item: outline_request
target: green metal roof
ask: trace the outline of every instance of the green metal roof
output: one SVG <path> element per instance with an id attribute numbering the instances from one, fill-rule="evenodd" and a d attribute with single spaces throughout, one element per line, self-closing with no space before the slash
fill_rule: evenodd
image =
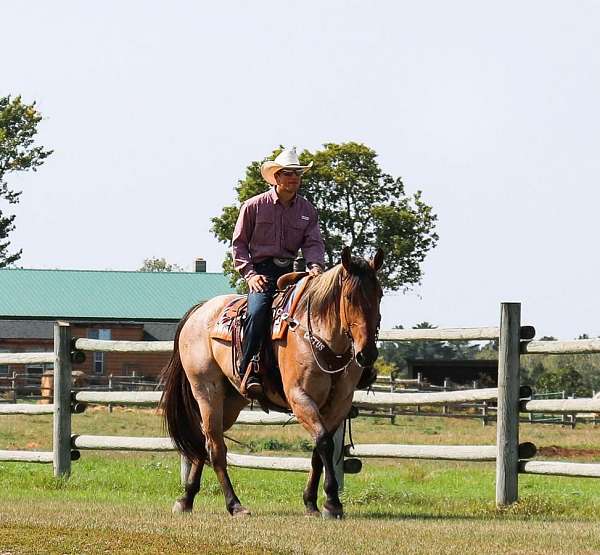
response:
<path id="1" fill-rule="evenodd" d="M 213 273 L 110 271 L 11 269 L 0 269 L 0 318 L 76 318 L 134 320 L 178 320 L 192 306 L 215 296 L 234 292 L 223 274 Z"/>

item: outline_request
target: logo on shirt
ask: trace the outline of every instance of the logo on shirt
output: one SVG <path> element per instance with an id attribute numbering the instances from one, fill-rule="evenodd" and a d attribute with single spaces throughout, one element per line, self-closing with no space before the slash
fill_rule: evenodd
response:
<path id="1" fill-rule="evenodd" d="M 309 219 L 309 217 L 307 216 L 302 215 L 301 218 L 304 220 L 308 221 Z"/>

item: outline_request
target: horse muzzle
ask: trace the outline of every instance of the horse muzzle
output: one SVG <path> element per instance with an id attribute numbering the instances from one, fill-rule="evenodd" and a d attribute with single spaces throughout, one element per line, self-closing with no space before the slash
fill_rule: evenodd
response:
<path id="1" fill-rule="evenodd" d="M 365 367 L 372 366 L 376 360 L 378 356 L 378 350 L 375 344 L 373 344 L 360 351 L 356 355 L 356 361 L 360 367 Z"/>

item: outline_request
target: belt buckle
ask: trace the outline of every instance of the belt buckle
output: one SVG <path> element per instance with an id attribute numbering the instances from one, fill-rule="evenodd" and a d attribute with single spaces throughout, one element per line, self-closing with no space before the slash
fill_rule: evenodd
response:
<path id="1" fill-rule="evenodd" d="M 277 267 L 282 268 L 286 268 L 291 265 L 292 260 L 287 258 L 285 258 L 273 257 L 273 262 Z"/>

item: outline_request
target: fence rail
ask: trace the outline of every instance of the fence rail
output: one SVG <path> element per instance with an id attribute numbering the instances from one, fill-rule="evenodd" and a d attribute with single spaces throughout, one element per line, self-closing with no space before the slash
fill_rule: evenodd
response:
<path id="1" fill-rule="evenodd" d="M 10 461 L 15 462 L 44 463 L 53 463 L 53 459 L 54 455 L 53 451 L 46 452 L 26 451 L 22 450 L 18 451 L 0 450 L 0 462 L 6 462 Z"/>
<path id="2" fill-rule="evenodd" d="M 0 353 L 0 364 L 4 365 L 9 364 L 23 364 L 54 363 L 54 353 Z"/>
<path id="3" fill-rule="evenodd" d="M 77 350 L 94 352 L 123 352 L 132 353 L 137 352 L 142 353 L 155 352 L 171 352 L 173 349 L 173 341 L 124 341 L 87 339 L 81 338 L 76 340 L 75 347 Z"/>
<path id="4" fill-rule="evenodd" d="M 530 341 L 521 343 L 520 350 L 520 354 L 569 354 L 600 353 L 600 339 L 589 339 L 585 340 L 562 341 Z"/>
<path id="5" fill-rule="evenodd" d="M 525 400 L 521 402 L 520 410 L 524 412 L 547 413 L 572 413 L 583 412 L 600 413 L 600 399 L 580 398 L 570 398 L 568 399 Z"/>
<path id="6" fill-rule="evenodd" d="M 23 403 L 7 403 L 5 404 L 0 404 L 0 415 L 7 415 L 11 414 L 14 415 L 18 414 L 23 415 L 31 415 L 54 414 L 54 405 L 50 404 L 42 405 Z"/>
<path id="7" fill-rule="evenodd" d="M 551 461 L 521 461 L 519 465 L 519 473 L 561 476 L 589 477 L 600 478 L 600 464 L 590 463 L 574 463 Z"/>
<path id="8" fill-rule="evenodd" d="M 451 403 L 467 403 L 471 401 L 487 401 L 497 399 L 498 393 L 498 388 L 485 388 L 487 389 L 467 390 L 462 390 L 447 392 L 407 393 L 391 393 L 360 391 L 356 391 L 354 395 L 354 402 L 357 406 L 378 408 L 382 407 L 399 406 L 430 405 L 435 405 Z"/>
<path id="9" fill-rule="evenodd" d="M 379 340 L 396 341 L 434 340 L 447 341 L 462 341 L 495 340 L 500 338 L 500 327 L 477 327 L 475 328 L 444 328 L 408 329 L 410 330 L 399 329 L 380 331 Z M 535 334 L 535 329 L 531 326 L 524 326 L 520 328 L 520 338 L 525 339 L 532 339 Z"/>

